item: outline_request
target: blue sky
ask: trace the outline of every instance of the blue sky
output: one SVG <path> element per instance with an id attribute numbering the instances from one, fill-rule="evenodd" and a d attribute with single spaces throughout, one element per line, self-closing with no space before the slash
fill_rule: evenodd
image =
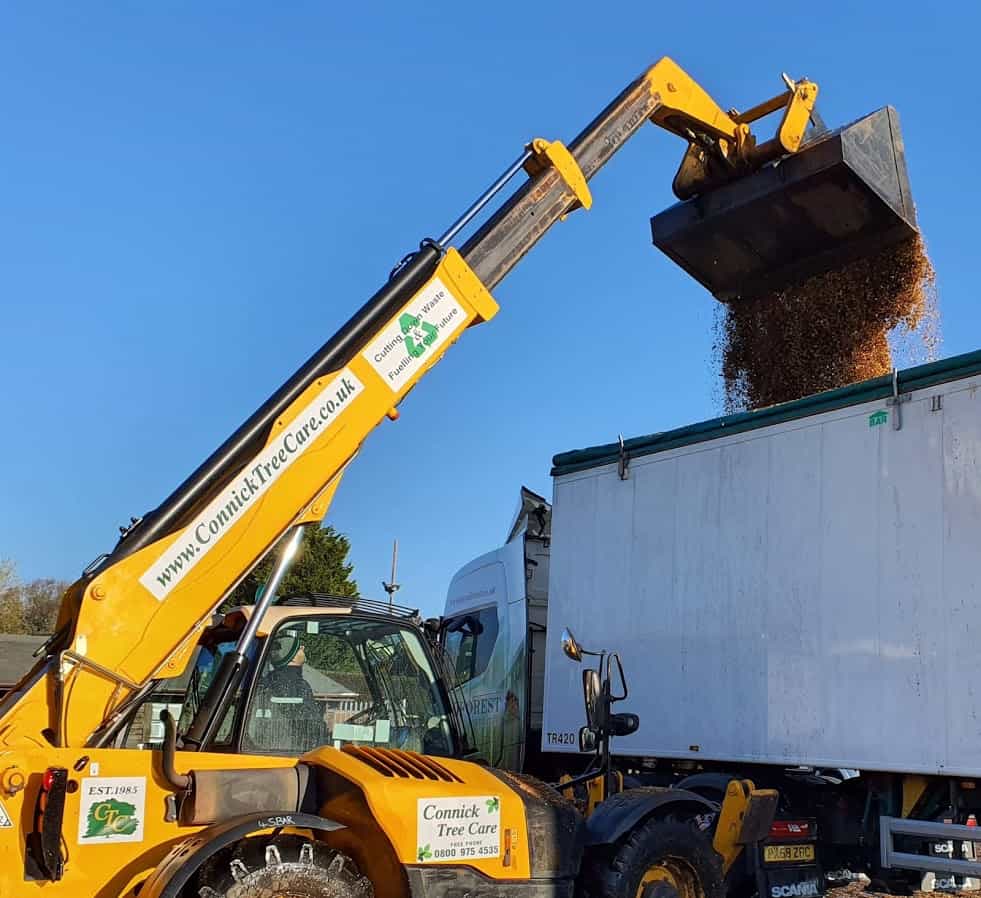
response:
<path id="1" fill-rule="evenodd" d="M 976 302 L 978 169 L 981 123 L 971 89 L 977 78 L 979 14 L 971 4 L 830 3 L 826 9 L 774 1 L 738 10 L 731 4 L 523 4 L 143 3 L 68 4 L 6 3 L 0 37 L 4 127 L 0 163 L 6 177 L 0 209 L 0 421 L 0 555 L 15 559 L 22 577 L 74 577 L 91 558 L 113 545 L 116 525 L 155 506 L 371 294 L 406 250 L 441 231 L 534 135 L 569 140 L 633 77 L 664 53 L 673 56 L 725 106 L 746 107 L 779 91 L 781 70 L 818 81 L 822 116 L 834 126 L 891 103 L 901 114 L 914 197 L 939 278 L 945 356 L 981 347 L 981 306 Z M 400 601 L 437 613 L 454 570 L 504 539 L 521 483 L 550 495 L 549 459 L 559 451 L 689 423 L 717 413 L 717 376 L 710 359 L 713 299 L 650 246 L 648 218 L 672 201 L 670 183 L 684 145 L 650 126 L 591 183 L 595 207 L 564 222 L 494 291 L 502 311 L 492 323 L 469 332 L 402 406 L 402 419 L 375 432 L 346 476 L 327 520 L 350 537 L 361 591 L 380 596 L 394 537 L 400 539 Z"/>

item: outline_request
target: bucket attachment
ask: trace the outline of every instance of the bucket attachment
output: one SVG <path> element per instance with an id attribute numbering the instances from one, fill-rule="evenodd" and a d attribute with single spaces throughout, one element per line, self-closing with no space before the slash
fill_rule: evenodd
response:
<path id="1" fill-rule="evenodd" d="M 917 230 L 897 112 L 888 106 L 850 125 L 817 138 L 804 148 L 754 173 L 665 210 L 651 218 L 653 243 L 724 303 L 789 287 L 814 275 L 843 267 L 847 263 L 914 236 Z"/>

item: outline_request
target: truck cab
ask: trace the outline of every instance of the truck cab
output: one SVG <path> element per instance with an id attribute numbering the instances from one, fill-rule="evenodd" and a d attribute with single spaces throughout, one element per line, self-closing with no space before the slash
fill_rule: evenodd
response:
<path id="1" fill-rule="evenodd" d="M 439 637 L 446 656 L 448 676 L 453 690 L 466 709 L 473 730 L 475 748 L 493 765 L 545 775 L 541 762 L 547 598 L 551 518 L 551 508 L 547 500 L 524 487 L 505 545 L 468 563 L 455 574 L 449 586 Z"/>

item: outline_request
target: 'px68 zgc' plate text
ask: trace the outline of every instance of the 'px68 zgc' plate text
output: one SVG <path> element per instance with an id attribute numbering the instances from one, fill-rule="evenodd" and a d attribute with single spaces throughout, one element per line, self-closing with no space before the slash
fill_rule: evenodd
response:
<path id="1" fill-rule="evenodd" d="M 774 845 L 764 846 L 764 861 L 768 863 L 807 862 L 815 861 L 815 849 L 813 844 L 803 844 L 801 845 Z"/>

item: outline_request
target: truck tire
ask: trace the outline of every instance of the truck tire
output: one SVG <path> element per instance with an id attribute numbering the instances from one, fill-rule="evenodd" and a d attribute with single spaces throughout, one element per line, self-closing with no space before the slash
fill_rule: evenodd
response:
<path id="1" fill-rule="evenodd" d="M 204 865 L 193 882 L 182 892 L 182 898 L 260 898 L 267 895 L 282 898 L 371 898 L 374 894 L 371 882 L 362 875 L 349 857 L 320 843 L 295 836 L 275 836 L 247 838 L 218 853 Z"/>
<path id="2" fill-rule="evenodd" d="M 584 898 L 724 898 L 725 894 L 722 859 L 714 850 L 708 836 L 691 821 L 673 817 L 647 820 L 613 847 L 589 853 L 584 864 L 581 892 Z"/>

